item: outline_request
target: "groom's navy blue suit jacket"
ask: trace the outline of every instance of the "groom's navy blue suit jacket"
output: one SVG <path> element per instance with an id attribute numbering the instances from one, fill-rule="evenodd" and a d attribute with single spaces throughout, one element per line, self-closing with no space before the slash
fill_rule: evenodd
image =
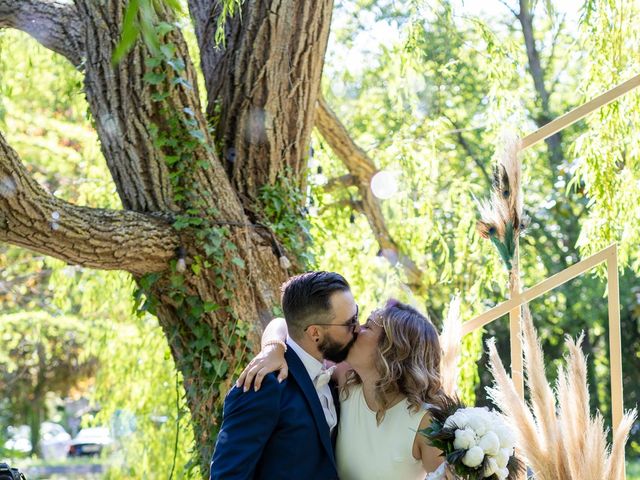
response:
<path id="1" fill-rule="evenodd" d="M 315 388 L 302 362 L 292 349 L 288 348 L 285 356 L 289 369 L 289 377 L 279 384 L 275 372 L 264 377 L 260 391 L 255 392 L 251 388 L 247 393 L 235 387 L 229 392 L 224 402 L 223 421 L 217 440 L 211 464 L 210 480 L 246 480 L 250 479 L 269 480 L 334 480 L 338 479 L 332 442 L 329 429 Z"/>

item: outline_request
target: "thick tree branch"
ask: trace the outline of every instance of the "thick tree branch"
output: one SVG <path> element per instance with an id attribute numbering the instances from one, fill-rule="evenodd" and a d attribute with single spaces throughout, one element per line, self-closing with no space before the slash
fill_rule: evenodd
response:
<path id="1" fill-rule="evenodd" d="M 46 192 L 28 173 L 15 152 L 0 133 L 0 241 L 13 244 L 81 266 L 111 270 L 125 270 L 138 275 L 154 271 L 161 271 L 167 268 L 169 260 L 174 256 L 179 240 L 170 224 L 136 212 L 99 209 L 77 206 L 63 201 Z"/>
<path id="2" fill-rule="evenodd" d="M 402 253 L 389 232 L 378 199 L 374 196 L 370 186 L 371 180 L 377 171 L 373 162 L 363 150 L 353 140 L 349 135 L 346 129 L 328 105 L 325 99 L 321 96 L 317 102 L 316 113 L 316 126 L 333 151 L 342 161 L 354 178 L 360 192 L 362 209 L 368 220 L 373 233 L 378 242 L 380 249 L 391 262 L 399 261 L 402 265 L 407 278 L 408 285 L 415 290 L 419 290 L 423 287 L 422 283 L 423 273 L 409 257 Z"/>
<path id="3" fill-rule="evenodd" d="M 0 0 L 0 28 L 6 27 L 18 29 L 27 33 L 37 40 L 44 46 L 66 57 L 74 66 L 81 67 L 84 53 L 84 26 L 79 16 L 77 7 L 73 2 L 58 0 Z"/>
<path id="4" fill-rule="evenodd" d="M 208 96 L 207 116 L 215 126 L 216 143 L 221 146 L 227 171 L 247 210 L 252 210 L 257 203 L 259 189 L 262 185 L 274 183 L 278 174 L 288 167 L 294 177 L 299 177 L 306 166 L 309 142 L 329 31 L 333 0 L 274 2 L 270 0 L 245 0 L 242 5 L 242 11 L 226 21 L 226 44 L 215 46 L 213 34 L 220 11 L 219 3 L 212 0 L 188 0 L 200 48 L 201 63 Z"/>
<path id="5" fill-rule="evenodd" d="M 363 206 L 363 202 L 360 200 L 355 200 L 351 198 L 344 198 L 337 201 L 326 205 L 322 208 L 322 212 L 326 211 L 330 209 L 341 209 L 348 208 L 354 210 L 358 212 L 366 215 Z"/>
<path id="6" fill-rule="evenodd" d="M 234 50 L 234 45 L 241 31 L 242 24 L 238 14 L 233 18 L 228 18 L 225 23 L 225 46 L 217 45 L 215 39 L 218 18 L 222 12 L 222 2 L 209 0 L 188 0 L 189 9 L 193 22 L 200 53 L 202 71 L 204 75 L 205 85 L 208 95 L 207 115 L 212 118 L 215 114 L 216 104 L 214 100 L 220 96 L 220 90 L 224 84 L 224 74 L 227 64 L 231 61 Z"/>
<path id="7" fill-rule="evenodd" d="M 329 179 L 327 183 L 324 187 L 325 191 L 330 191 L 335 190 L 339 188 L 344 188 L 353 186 L 357 186 L 357 179 L 354 175 L 350 174 L 346 174 L 339 177 Z"/>

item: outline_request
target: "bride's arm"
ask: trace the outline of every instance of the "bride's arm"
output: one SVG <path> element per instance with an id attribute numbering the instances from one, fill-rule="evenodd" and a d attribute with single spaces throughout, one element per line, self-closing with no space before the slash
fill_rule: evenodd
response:
<path id="1" fill-rule="evenodd" d="M 417 431 L 414 442 L 413 451 L 414 458 L 421 460 L 424 470 L 428 473 L 433 472 L 445 461 L 441 455 L 441 450 L 431 445 L 430 444 L 426 437 Z M 422 430 L 428 427 L 431 423 L 432 419 L 431 415 L 427 411 L 420 423 L 419 430 Z"/>
<path id="2" fill-rule="evenodd" d="M 247 392 L 253 383 L 254 390 L 259 390 L 264 376 L 272 372 L 279 370 L 278 381 L 281 382 L 288 377 L 288 366 L 284 357 L 285 350 L 284 346 L 288 333 L 286 322 L 284 318 L 275 318 L 268 324 L 263 333 L 261 342 L 262 346 L 262 350 L 245 368 L 236 382 L 236 387 L 245 389 L 243 390 Z"/>
<path id="3" fill-rule="evenodd" d="M 344 361 L 337 364 L 332 376 L 333 381 L 337 383 L 338 387 L 342 387 L 345 385 L 348 372 L 352 371 L 352 367 L 346 362 Z M 327 361 L 326 363 L 331 363 Z"/>

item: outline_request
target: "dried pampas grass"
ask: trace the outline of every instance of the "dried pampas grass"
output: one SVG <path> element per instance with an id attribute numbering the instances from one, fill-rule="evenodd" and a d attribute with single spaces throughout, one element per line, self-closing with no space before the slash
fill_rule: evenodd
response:
<path id="1" fill-rule="evenodd" d="M 440 343 L 443 354 L 441 365 L 441 370 L 442 386 L 445 393 L 451 396 L 455 396 L 457 392 L 457 385 L 459 370 L 458 365 L 461 353 L 462 331 L 462 320 L 460 314 L 461 299 L 458 295 L 450 301 L 448 312 L 443 325 L 443 329 L 440 338 Z"/>
<path id="2" fill-rule="evenodd" d="M 489 391 L 491 397 L 510 423 L 515 432 L 518 450 L 533 470 L 536 480 L 621 480 L 624 475 L 624 447 L 631 427 L 637 416 L 635 409 L 626 413 L 620 424 L 613 432 L 613 443 L 610 449 L 606 441 L 607 433 L 602 417 L 597 413 L 592 417 L 589 412 L 589 398 L 586 371 L 586 361 L 581 349 L 582 336 L 576 341 L 566 337 L 565 344 L 569 351 L 565 359 L 565 366 L 560 369 L 556 386 L 557 402 L 552 388 L 546 379 L 543 354 L 528 308 L 524 306 L 522 321 L 522 338 L 527 388 L 530 394 L 530 406 L 520 398 L 499 357 L 493 340 L 489 340 L 490 369 L 493 375 L 495 384 Z"/>
<path id="3" fill-rule="evenodd" d="M 512 267 L 512 261 L 515 254 L 517 239 L 527 225 L 523 213 L 523 204 L 521 163 L 518 157 L 520 146 L 520 141 L 516 135 L 507 134 L 503 136 L 503 149 L 494 168 L 492 190 L 490 199 L 478 201 L 480 219 L 477 223 L 477 230 L 480 236 L 491 240 L 509 271 Z"/>

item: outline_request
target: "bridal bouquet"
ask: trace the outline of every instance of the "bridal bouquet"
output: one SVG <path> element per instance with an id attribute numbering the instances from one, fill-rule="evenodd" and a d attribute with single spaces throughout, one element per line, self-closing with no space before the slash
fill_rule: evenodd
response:
<path id="1" fill-rule="evenodd" d="M 515 441 L 513 434 L 499 413 L 483 408 L 465 408 L 457 402 L 453 402 L 444 409 L 434 407 L 428 408 L 433 418 L 431 425 L 420 432 L 428 438 L 432 445 L 441 450 L 451 471 L 459 478 L 466 480 L 510 480 L 515 479 L 520 472 L 524 471 L 524 465 L 514 454 Z M 426 478 L 441 478 L 438 474 Z"/>

